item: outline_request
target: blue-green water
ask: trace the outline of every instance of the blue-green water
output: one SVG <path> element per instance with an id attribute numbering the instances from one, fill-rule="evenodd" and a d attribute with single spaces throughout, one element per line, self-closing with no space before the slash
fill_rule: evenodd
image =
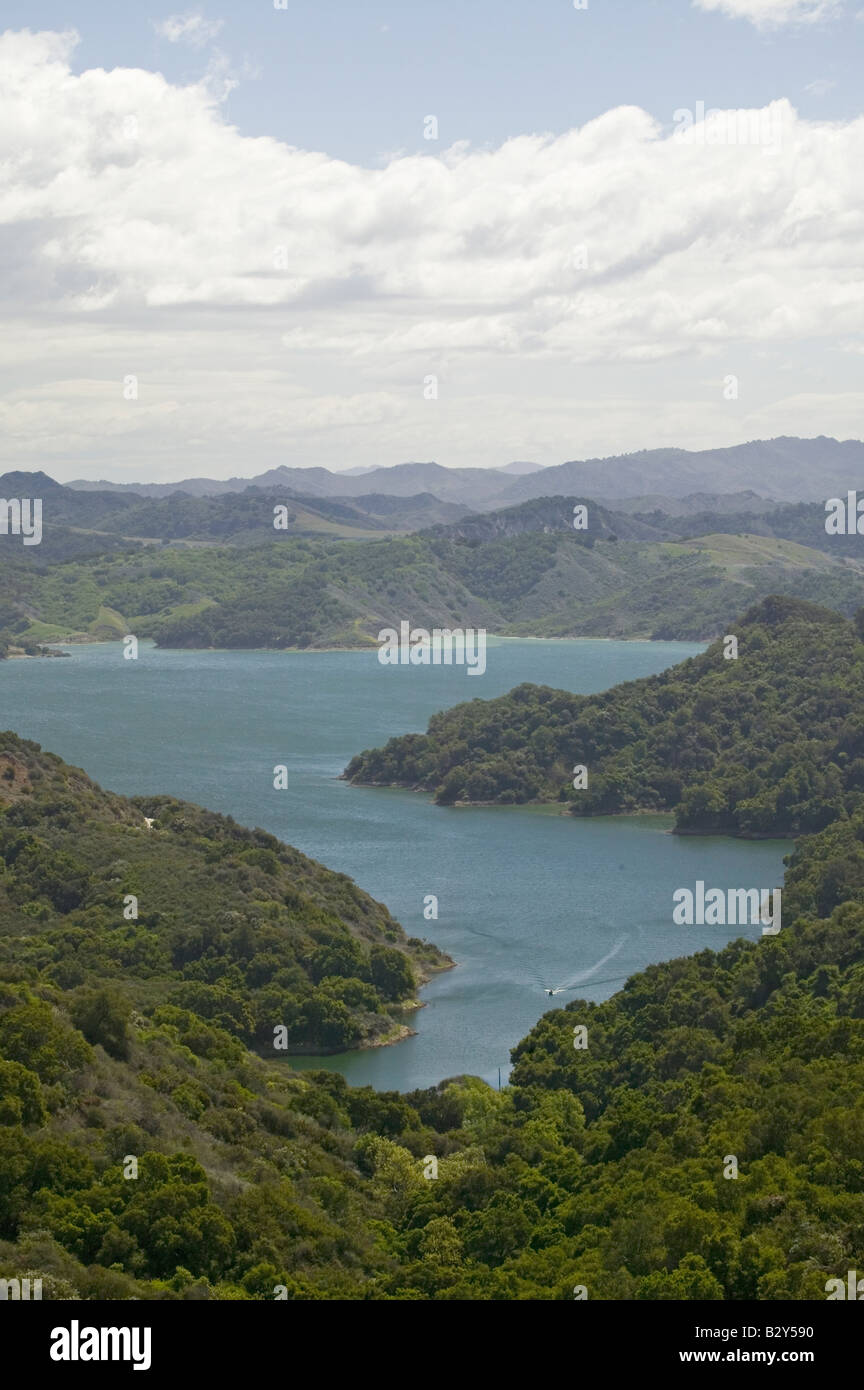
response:
<path id="1" fill-rule="evenodd" d="M 390 909 L 409 934 L 434 939 L 459 965 L 435 979 L 421 993 L 426 1006 L 409 1017 L 418 1035 L 393 1046 L 291 1065 L 335 1066 L 353 1083 L 405 1090 L 468 1071 L 494 1081 L 508 1074 L 509 1052 L 546 1009 L 581 995 L 598 1002 L 619 988 L 622 977 L 653 963 L 760 930 L 684 927 L 672 924 L 672 892 L 702 879 L 711 887 L 772 887 L 781 882 L 787 843 L 672 837 L 665 818 L 577 820 L 540 808 L 439 808 L 418 793 L 348 786 L 337 778 L 352 755 L 400 733 L 425 729 L 430 714 L 464 700 L 495 696 L 526 680 L 587 693 L 665 668 L 702 649 L 692 644 L 489 640 L 486 675 L 469 678 L 464 667 L 383 667 L 373 651 L 312 653 L 161 651 L 142 643 L 138 661 L 124 660 L 120 643 L 72 648 L 70 659 L 6 661 L 0 664 L 0 726 L 37 740 L 118 793 L 171 793 L 265 828 L 337 871 L 345 872 Z M 423 920 L 424 896 L 438 896 L 439 919 Z M 288 789 L 273 790 L 274 765 L 288 767 Z M 580 987 L 549 1000 L 542 990 L 577 983 Z"/>

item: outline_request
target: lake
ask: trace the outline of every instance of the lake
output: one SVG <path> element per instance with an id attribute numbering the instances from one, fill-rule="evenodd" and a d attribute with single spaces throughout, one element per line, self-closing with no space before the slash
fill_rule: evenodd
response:
<path id="1" fill-rule="evenodd" d="M 431 714 L 465 700 L 496 696 L 527 680 L 587 694 L 661 670 L 704 648 L 684 643 L 489 639 L 486 674 L 469 678 L 464 667 L 380 666 L 376 652 L 162 651 L 142 641 L 138 661 L 123 660 L 121 643 L 67 648 L 70 658 L 0 662 L 1 724 L 82 767 L 102 785 L 123 794 L 168 793 L 234 816 L 239 823 L 263 827 L 333 869 L 345 873 L 387 906 L 409 934 L 432 939 L 459 963 L 421 991 L 425 1007 L 409 1017 L 418 1035 L 394 1046 L 323 1059 L 290 1059 L 293 1067 L 336 1067 L 353 1083 L 404 1091 L 467 1072 L 496 1083 L 509 1073 L 509 1052 L 546 1010 L 580 996 L 600 1002 L 641 967 L 746 935 L 756 940 L 760 928 L 680 927 L 672 924 L 672 893 L 701 879 L 712 887 L 772 887 L 781 883 L 788 842 L 670 836 L 671 817 L 575 819 L 550 808 L 440 808 L 416 792 L 351 787 L 337 778 L 353 754 L 404 732 L 424 730 Z M 423 920 L 424 898 L 433 893 L 439 900 L 438 920 Z M 273 790 L 274 765 L 287 764 L 289 786 Z M 551 1002 L 546 987 L 567 990 Z"/>

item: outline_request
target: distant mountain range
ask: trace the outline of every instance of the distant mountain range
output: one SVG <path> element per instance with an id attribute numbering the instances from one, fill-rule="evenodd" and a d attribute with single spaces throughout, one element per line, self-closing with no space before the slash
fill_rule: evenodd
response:
<path id="1" fill-rule="evenodd" d="M 177 483 L 129 484 L 76 481 L 67 485 L 76 491 L 133 493 L 152 498 L 163 498 L 178 492 L 197 497 L 243 492 L 251 487 L 272 491 L 282 489 L 308 497 L 355 497 L 369 492 L 404 497 L 430 492 L 440 500 L 472 507 L 494 506 L 498 497 L 515 483 L 513 475 L 501 469 L 449 469 L 435 463 L 407 463 L 361 472 L 333 472 L 324 468 L 292 468 L 281 466 L 251 478 L 211 479 L 187 479 Z"/>
<path id="2" fill-rule="evenodd" d="M 545 466 L 535 462 L 519 461 L 513 461 L 496 471 L 516 475 L 530 474 L 542 470 Z M 371 465 L 353 467 L 345 470 L 340 470 L 337 476 L 362 476 L 375 471 L 377 466 Z"/>
<path id="3" fill-rule="evenodd" d="M 193 496 L 182 492 L 144 497 L 130 488 L 83 491 L 58 483 L 43 472 L 28 473 L 17 471 L 0 476 L 0 496 L 43 499 L 43 542 L 24 553 L 17 536 L 0 534 L 0 556 L 19 555 L 32 563 L 55 563 L 144 543 L 165 542 L 251 545 L 293 537 L 364 540 L 413 531 L 457 520 L 471 513 L 467 506 L 443 501 L 427 492 L 409 496 L 364 492 L 352 497 L 302 496 L 290 488 L 247 487 L 241 492 Z M 274 510 L 278 503 L 285 506 L 284 526 L 274 529 Z"/>
<path id="4" fill-rule="evenodd" d="M 280 466 L 251 478 L 212 479 L 196 478 L 174 483 L 123 483 L 77 480 L 68 485 L 72 490 L 137 494 L 161 499 L 179 491 L 197 497 L 243 492 L 251 486 L 273 492 L 285 489 L 308 498 L 350 498 L 372 493 L 405 498 L 427 493 L 442 501 L 485 512 L 542 496 L 584 496 L 611 503 L 638 498 L 641 510 L 657 508 L 668 511 L 664 503 L 702 492 L 712 495 L 748 491 L 781 502 L 815 501 L 856 488 L 864 491 L 864 443 L 858 440 L 841 441 L 823 436 L 813 439 L 782 437 L 711 450 L 656 449 L 602 458 L 572 461 L 549 467 L 518 461 L 499 468 L 450 469 L 433 462 L 411 462 L 393 466 L 335 472 L 322 467 L 302 468 Z"/>

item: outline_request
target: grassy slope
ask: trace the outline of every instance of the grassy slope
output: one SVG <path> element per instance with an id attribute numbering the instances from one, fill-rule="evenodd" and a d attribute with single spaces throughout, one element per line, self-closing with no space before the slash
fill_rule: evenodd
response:
<path id="1" fill-rule="evenodd" d="M 722 633 L 731 615 L 771 592 L 822 602 L 848 615 L 864 602 L 864 567 L 860 560 L 833 558 L 824 551 L 771 537 L 715 534 L 680 542 L 611 539 L 600 537 L 530 531 L 472 541 L 438 534 L 339 543 L 285 538 L 268 545 L 184 548 L 159 546 L 47 565 L 15 557 L 0 566 L 0 629 L 23 640 L 105 639 L 131 632 L 173 646 L 353 646 L 373 643 L 379 629 L 407 619 L 421 626 L 481 626 L 504 635 L 640 637 L 706 639 Z"/>

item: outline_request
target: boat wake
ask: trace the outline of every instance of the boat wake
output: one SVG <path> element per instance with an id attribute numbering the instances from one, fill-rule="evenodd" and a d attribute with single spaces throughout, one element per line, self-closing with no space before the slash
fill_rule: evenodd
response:
<path id="1" fill-rule="evenodd" d="M 579 972 L 567 982 L 556 987 L 545 989 L 546 994 L 551 996 L 575 990 L 590 982 L 593 975 L 618 954 L 629 938 L 629 933 L 619 941 L 609 952 L 587 969 Z M 626 979 L 627 975 L 593 982 L 597 984 L 613 982 L 617 979 Z"/>

